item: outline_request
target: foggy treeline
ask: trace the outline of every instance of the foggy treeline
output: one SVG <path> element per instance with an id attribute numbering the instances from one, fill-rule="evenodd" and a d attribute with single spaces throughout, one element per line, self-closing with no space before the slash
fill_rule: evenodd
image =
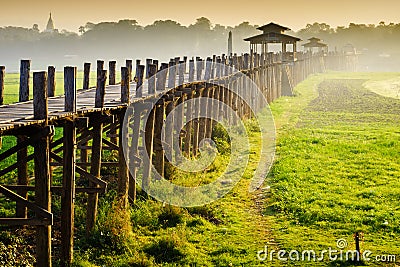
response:
<path id="1" fill-rule="evenodd" d="M 32 69 L 43 69 L 50 65 L 54 65 L 59 69 L 66 65 L 76 65 L 81 69 L 85 60 L 93 62 L 97 59 L 110 60 L 117 60 L 121 66 L 126 59 L 143 59 L 148 58 L 159 59 L 166 62 L 172 57 L 185 55 L 206 57 L 215 54 L 227 53 L 227 42 L 229 30 L 233 32 L 233 50 L 237 53 L 244 53 L 249 51 L 249 44 L 242 39 L 262 33 L 256 29 L 259 25 L 252 25 L 246 21 L 233 27 L 213 23 L 208 19 L 203 17 L 197 19 L 195 23 L 185 27 L 176 21 L 168 20 L 159 20 L 150 25 L 145 26 L 139 25 L 136 20 L 121 20 L 117 22 L 104 22 L 96 24 L 90 22 L 76 30 L 80 33 L 69 32 L 64 30 L 51 33 L 42 31 L 36 23 L 31 29 L 26 28 L 9 26 L 0 28 L 0 65 L 5 65 L 8 71 L 18 71 L 19 59 L 32 59 Z M 360 58 L 363 70 L 374 70 L 379 69 L 386 70 L 390 68 L 400 70 L 400 51 L 398 47 L 400 39 L 400 24 L 387 24 L 382 22 L 377 25 L 367 25 L 350 23 L 349 26 L 333 28 L 325 23 L 308 24 L 305 28 L 295 32 L 287 32 L 287 34 L 295 35 L 306 41 L 311 37 L 317 37 L 323 39 L 329 46 L 330 51 L 341 51 L 346 44 L 350 43 L 361 53 Z M 303 49 L 299 45 L 299 50 Z"/>

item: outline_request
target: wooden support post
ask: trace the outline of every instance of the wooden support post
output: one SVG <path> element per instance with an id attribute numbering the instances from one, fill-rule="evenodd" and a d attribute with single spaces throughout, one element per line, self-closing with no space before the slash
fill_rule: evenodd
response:
<path id="1" fill-rule="evenodd" d="M 147 71 L 148 79 L 148 95 L 155 94 L 156 88 L 156 78 L 157 66 L 153 64 L 149 64 L 148 67 L 148 73 Z"/>
<path id="2" fill-rule="evenodd" d="M 153 60 L 153 63 L 156 67 L 156 72 L 158 72 L 159 68 L 159 60 Z"/>
<path id="3" fill-rule="evenodd" d="M 109 61 L 109 85 L 115 85 L 116 83 L 116 61 Z"/>
<path id="4" fill-rule="evenodd" d="M 145 78 L 148 79 L 150 76 L 150 65 L 153 64 L 153 60 L 151 59 L 146 59 L 146 67 L 145 72 L 146 70 L 145 74 Z"/>
<path id="5" fill-rule="evenodd" d="M 168 64 L 166 63 L 162 63 L 161 66 L 160 70 L 158 71 L 156 77 L 157 75 L 156 90 L 159 91 L 164 91 L 166 87 L 166 82 L 168 71 Z"/>
<path id="6" fill-rule="evenodd" d="M 185 67 L 184 61 L 180 61 L 179 64 L 179 69 L 178 67 L 179 74 L 178 83 L 179 85 L 183 85 L 184 83 Z"/>
<path id="7" fill-rule="evenodd" d="M 31 60 L 21 60 L 20 75 L 19 98 L 20 103 L 21 102 L 29 101 L 30 70 L 30 66 Z M 27 159 L 28 151 L 26 147 L 17 152 L 17 160 L 20 164 L 17 169 L 18 169 L 18 185 L 28 185 L 29 180 L 28 179 L 28 174 Z M 27 218 L 27 211 L 26 207 L 18 203 L 17 202 L 16 213 L 16 217 L 21 218 Z M 25 199 L 29 198 L 26 190 L 21 189 L 16 192 Z M 27 138 L 24 136 L 17 136 L 17 144 L 24 142 Z"/>
<path id="8" fill-rule="evenodd" d="M 29 100 L 29 96 L 30 78 L 30 71 L 31 61 L 29 60 L 21 60 L 20 71 L 20 78 L 19 97 L 19 102 L 24 102 Z"/>
<path id="9" fill-rule="evenodd" d="M 174 121 L 176 135 L 177 133 L 179 137 L 179 141 L 178 144 L 174 144 L 176 162 L 181 162 L 181 157 L 180 159 L 182 148 L 182 141 L 183 139 L 181 134 L 182 132 L 181 126 L 183 125 L 184 117 L 184 104 L 186 95 L 179 91 L 180 95 L 177 102 L 177 106 L 180 107 L 175 114 Z"/>
<path id="10" fill-rule="evenodd" d="M 184 143 L 184 153 L 185 151 L 187 157 L 189 157 L 191 156 L 190 151 L 191 153 L 191 145 L 192 131 L 192 127 L 193 123 L 192 120 L 193 106 L 192 101 L 190 101 L 193 97 L 193 91 L 191 91 L 191 92 L 187 94 L 187 100 L 188 98 L 186 113 L 185 118 L 186 116 L 186 133 Z"/>
<path id="11" fill-rule="evenodd" d="M 136 88 L 136 97 L 142 97 L 143 93 L 142 94 L 143 90 L 142 86 L 143 84 L 143 79 L 145 67 L 143 65 L 139 65 L 138 67 L 137 65 L 137 72 L 136 77 L 137 81 Z"/>
<path id="12" fill-rule="evenodd" d="M 129 179 L 129 196 L 131 200 L 131 201 L 135 202 L 136 200 L 136 188 L 137 172 L 140 162 L 138 162 L 139 154 L 138 146 L 139 142 L 140 132 L 141 110 L 139 106 L 139 104 L 134 104 L 133 109 L 133 126 L 132 128 L 133 134 L 131 142 L 130 152 L 129 156 L 130 160 L 129 162 L 130 168 L 130 172 L 131 176 Z"/>
<path id="13" fill-rule="evenodd" d="M 194 101 L 194 106 L 193 113 L 194 120 L 192 121 L 193 125 L 193 135 L 192 148 L 193 146 L 192 155 L 195 156 L 196 156 L 198 151 L 199 139 L 200 120 L 202 120 L 199 118 L 200 106 L 199 99 L 201 96 L 202 91 L 201 88 L 198 88 L 198 89 L 194 91 L 195 96 Z"/>
<path id="14" fill-rule="evenodd" d="M 166 150 L 165 152 L 167 160 L 168 159 L 173 159 L 173 151 L 174 145 L 173 147 L 174 127 L 174 118 L 172 115 L 168 122 L 165 126 L 165 133 L 166 131 L 165 138 L 165 143 L 169 146 Z M 175 107 L 175 98 L 173 97 L 171 101 L 167 102 L 166 109 L 166 116 L 168 117 L 173 111 Z"/>
<path id="15" fill-rule="evenodd" d="M 174 62 L 170 61 L 169 64 L 169 69 L 168 84 L 168 88 L 175 88 L 176 78 L 176 68 L 174 66 Z"/>
<path id="16" fill-rule="evenodd" d="M 55 75 L 56 75 L 55 71 L 55 67 L 53 66 L 49 66 L 48 69 L 48 85 L 47 83 L 48 91 L 48 97 L 54 97 L 55 95 L 56 82 L 56 78 Z"/>
<path id="17" fill-rule="evenodd" d="M 215 77 L 215 69 L 217 56 L 215 55 L 213 55 L 212 59 L 211 74 L 211 79 L 214 79 Z"/>
<path id="18" fill-rule="evenodd" d="M 206 80 L 207 81 L 211 79 L 211 73 L 212 69 L 211 71 L 212 65 L 212 60 L 209 56 L 209 58 L 207 58 L 206 62 L 206 66 L 204 80 Z"/>
<path id="19" fill-rule="evenodd" d="M 143 160 L 144 158 L 143 165 L 143 172 L 142 187 L 145 191 L 147 189 L 150 183 L 150 177 L 152 164 L 153 154 L 153 147 L 155 116 L 155 108 L 153 108 L 150 112 L 146 122 L 145 123 L 145 135 L 143 139 L 142 137 L 143 142 L 143 146 L 145 149 L 144 153 L 147 153 L 148 161 L 144 155 Z"/>
<path id="20" fill-rule="evenodd" d="M 0 105 L 3 105 L 4 103 L 4 89 L 5 73 L 5 66 L 0 66 Z"/>
<path id="21" fill-rule="evenodd" d="M 61 196 L 61 237 L 62 241 L 61 248 L 62 251 L 61 256 L 62 266 L 71 266 L 73 259 L 74 220 L 75 188 L 75 167 L 76 133 L 75 126 L 73 121 L 66 121 L 63 130 L 63 188 Z M 65 112 L 76 112 L 76 67 L 66 67 L 64 70 L 64 80 L 65 102 Z"/>
<path id="22" fill-rule="evenodd" d="M 121 103 L 129 103 L 130 94 L 130 78 L 129 69 L 126 67 L 121 67 Z"/>
<path id="23" fill-rule="evenodd" d="M 130 83 L 133 79 L 132 75 L 133 67 L 133 61 L 129 59 L 127 59 L 126 62 L 126 67 L 127 67 L 129 71 Z M 137 74 L 136 75 L 137 77 Z"/>
<path id="24" fill-rule="evenodd" d="M 202 78 L 202 69 L 203 71 L 202 64 L 203 64 L 201 59 L 198 59 L 196 62 L 196 77 L 197 81 L 200 81 Z"/>
<path id="25" fill-rule="evenodd" d="M 209 119 L 210 120 L 208 116 L 209 108 L 208 102 L 205 102 L 209 100 L 209 91 L 208 87 L 209 87 L 207 83 L 205 83 L 203 88 L 200 89 L 200 95 L 203 99 L 201 103 L 201 104 L 206 103 L 208 103 L 206 105 L 201 107 L 199 113 L 200 111 L 200 121 L 199 130 L 198 145 L 205 137 L 206 139 L 206 132 Z"/>
<path id="26" fill-rule="evenodd" d="M 195 71 L 194 60 L 189 60 L 189 82 L 193 82 L 194 80 L 194 75 Z"/>
<path id="27" fill-rule="evenodd" d="M 161 138 L 162 134 L 162 130 L 164 122 L 165 104 L 163 99 L 160 99 L 156 105 L 155 110 L 154 136 L 153 142 L 154 158 L 154 166 L 157 172 L 163 177 L 164 175 L 164 151 L 162 145 Z"/>
<path id="28" fill-rule="evenodd" d="M 129 158 L 125 158 L 125 156 L 123 148 L 123 144 L 128 142 L 128 131 L 124 137 L 124 121 L 125 117 L 126 109 L 122 109 L 119 115 L 119 139 L 118 152 L 119 156 L 118 167 L 118 189 L 119 197 L 121 200 L 123 206 L 125 209 L 128 205 L 129 181 L 129 169 L 128 171 Z M 129 70 L 125 67 L 121 67 L 121 102 L 129 105 L 129 92 L 130 88 L 129 77 Z"/>
<path id="29" fill-rule="evenodd" d="M 139 76 L 137 76 L 138 72 L 138 68 L 140 65 L 141 61 L 142 60 L 138 59 L 137 58 L 136 63 L 135 78 Z M 131 80 L 132 82 L 132 79 Z"/>
<path id="30" fill-rule="evenodd" d="M 90 174 L 98 178 L 100 178 L 102 147 L 103 125 L 101 122 L 94 122 L 93 126 L 92 135 L 92 144 L 91 163 Z M 89 236 L 94 227 L 96 221 L 98 204 L 98 193 L 90 193 L 88 196 L 87 206 L 86 229 L 86 235 Z M 105 87 L 107 76 L 107 70 L 102 70 L 98 77 L 96 92 L 95 107 L 98 108 L 103 108 L 104 104 Z M 94 182 L 89 182 L 89 187 L 98 187 L 98 185 L 93 183 Z"/>
<path id="31" fill-rule="evenodd" d="M 88 89 L 90 86 L 90 75 L 91 63 L 84 63 L 84 70 L 83 85 L 83 89 Z"/>
<path id="32" fill-rule="evenodd" d="M 50 151 L 49 136 L 45 136 L 34 144 L 35 182 L 35 204 L 49 212 L 51 212 L 50 173 L 50 158 L 49 153 Z M 47 72 L 36 72 L 33 76 L 33 93 L 34 119 L 39 120 L 45 120 L 44 125 L 47 125 L 48 113 L 47 88 Z M 44 226 L 37 226 L 36 237 L 36 242 L 37 266 L 48 267 L 52 265 L 51 258 L 51 225 L 46 225 Z"/>

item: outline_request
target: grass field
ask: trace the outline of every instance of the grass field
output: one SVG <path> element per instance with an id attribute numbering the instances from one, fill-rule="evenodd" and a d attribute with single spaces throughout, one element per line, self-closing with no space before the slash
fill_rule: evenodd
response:
<path id="1" fill-rule="evenodd" d="M 257 259 L 257 252 L 268 246 L 269 250 L 314 250 L 318 253 L 329 248 L 336 249 L 336 240 L 347 239 L 348 249 L 354 249 L 353 233 L 361 230 L 364 234 L 361 250 L 371 250 L 374 255 L 397 255 L 397 265 L 400 258 L 400 212 L 399 208 L 400 146 L 400 101 L 394 97 L 385 97 L 388 93 L 375 84 L 373 92 L 366 88 L 379 81 L 387 87 L 400 74 L 363 73 L 357 74 L 329 73 L 321 75 L 314 75 L 296 87 L 296 96 L 281 98 L 271 105 L 277 128 L 277 159 L 263 189 L 251 194 L 247 189 L 259 156 L 260 135 L 252 120 L 246 123 L 251 143 L 250 161 L 243 178 L 234 190 L 218 201 L 203 207 L 189 209 L 173 207 L 148 199 L 139 194 L 139 201 L 128 211 L 120 210 L 114 198 L 116 193 L 113 189 L 100 199 L 99 216 L 95 230 L 90 238 L 84 237 L 85 200 L 83 195 L 77 196 L 75 256 L 75 266 L 350 266 L 358 264 L 339 260 L 330 261 L 327 254 L 323 261 L 279 261 L 275 252 L 273 261 Z M 214 163 L 200 174 L 174 173 L 171 178 L 178 183 L 192 181 L 196 183 L 215 180 L 229 160 L 229 154 L 221 152 Z M 17 231 L 2 231 L 0 237 L 0 259 L 5 250 L 1 245 L 13 242 L 19 244 L 7 250 L 15 249 L 22 259 L 29 259 L 29 250 L 24 253 L 23 248 L 32 241 L 24 236 L 19 240 Z M 115 188 L 115 172 L 111 169 L 102 169 L 111 189 Z M 226 146 L 223 131 L 216 131 L 214 135 L 220 149 Z M 370 266 L 397 266 L 389 262 L 379 263 L 372 260 L 362 264 Z M 59 215 L 59 200 L 55 198 L 53 210 L 57 219 Z M 2 202 L 3 212 L 9 213 L 13 205 Z"/>

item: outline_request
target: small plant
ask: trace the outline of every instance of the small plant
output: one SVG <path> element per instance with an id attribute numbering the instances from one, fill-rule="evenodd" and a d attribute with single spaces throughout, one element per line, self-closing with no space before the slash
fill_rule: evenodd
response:
<path id="1" fill-rule="evenodd" d="M 175 233 L 169 236 L 163 237 L 147 247 L 144 250 L 146 253 L 154 257 L 154 258 L 157 263 L 161 263 L 165 262 L 169 263 L 171 262 L 175 262 L 181 259 L 185 256 L 182 250 L 183 242 Z"/>
<path id="2" fill-rule="evenodd" d="M 181 223 L 183 220 L 183 216 L 184 216 L 182 211 L 183 210 L 178 207 L 167 205 L 162 211 L 160 215 L 158 217 L 158 222 L 161 224 L 165 227 L 174 227 Z"/>

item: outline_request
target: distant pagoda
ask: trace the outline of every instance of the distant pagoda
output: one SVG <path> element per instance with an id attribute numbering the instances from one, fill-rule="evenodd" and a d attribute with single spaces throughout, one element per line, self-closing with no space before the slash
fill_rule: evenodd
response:
<path id="1" fill-rule="evenodd" d="M 52 18 L 52 14 L 50 12 L 49 20 L 48 20 L 45 32 L 49 33 L 53 33 L 57 31 L 55 28 L 54 23 Z"/>

